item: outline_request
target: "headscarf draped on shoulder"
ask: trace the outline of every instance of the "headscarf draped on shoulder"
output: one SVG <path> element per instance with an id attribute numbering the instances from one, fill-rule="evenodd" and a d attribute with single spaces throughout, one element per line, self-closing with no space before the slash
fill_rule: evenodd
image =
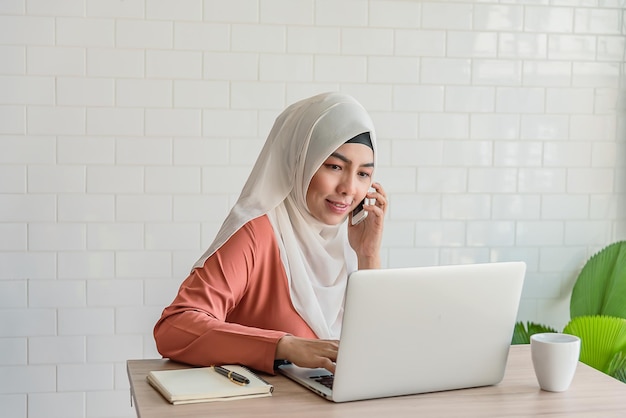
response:
<path id="1" fill-rule="evenodd" d="M 199 267 L 248 221 L 267 214 L 274 229 L 283 264 L 288 278 L 292 302 L 295 308 L 319 338 L 339 338 L 343 309 L 343 299 L 348 275 L 357 268 L 356 255 L 347 242 L 347 224 L 329 225 L 321 223 L 310 214 L 306 202 L 306 195 L 311 179 L 324 161 L 340 146 L 357 135 L 368 131 L 375 159 L 377 154 L 376 138 L 372 121 L 363 106 L 350 96 L 342 93 L 332 92 L 317 95 L 297 102 L 286 108 L 277 118 L 236 203 L 225 220 L 214 241 L 193 267 Z"/>

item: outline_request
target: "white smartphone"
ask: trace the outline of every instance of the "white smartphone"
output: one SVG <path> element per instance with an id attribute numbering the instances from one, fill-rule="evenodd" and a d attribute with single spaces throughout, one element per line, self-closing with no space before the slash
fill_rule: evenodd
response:
<path id="1" fill-rule="evenodd" d="M 368 212 L 364 210 L 363 206 L 365 202 L 366 199 L 363 199 L 359 204 L 352 212 L 351 224 L 356 225 L 363 221 L 368 215 Z"/>

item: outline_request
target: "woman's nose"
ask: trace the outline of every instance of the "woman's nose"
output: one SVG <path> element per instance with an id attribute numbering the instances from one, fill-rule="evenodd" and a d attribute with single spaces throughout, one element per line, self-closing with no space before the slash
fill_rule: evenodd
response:
<path id="1" fill-rule="evenodd" d="M 341 180 L 338 185 L 338 191 L 343 195 L 351 195 L 355 194 L 356 190 L 356 181 L 350 176 L 343 176 Z"/>

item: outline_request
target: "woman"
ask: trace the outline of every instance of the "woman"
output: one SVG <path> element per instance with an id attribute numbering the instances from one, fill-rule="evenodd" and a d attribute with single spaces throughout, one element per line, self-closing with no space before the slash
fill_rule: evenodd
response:
<path id="1" fill-rule="evenodd" d="M 194 365 L 241 364 L 272 374 L 275 360 L 282 359 L 303 367 L 322 367 L 334 372 L 343 310 L 343 300 L 348 274 L 357 269 L 380 268 L 380 250 L 386 204 L 385 192 L 378 183 L 372 183 L 376 152 L 376 141 L 372 122 L 364 108 L 350 96 L 339 93 L 325 93 L 294 103 L 279 115 L 236 204 L 232 209 L 210 247 L 196 263 L 188 278 L 183 282 L 173 303 L 165 309 L 154 330 L 158 350 L 164 357 Z M 356 226 L 346 221 L 354 208 L 366 197 L 376 201 L 363 206 L 369 216 Z"/>

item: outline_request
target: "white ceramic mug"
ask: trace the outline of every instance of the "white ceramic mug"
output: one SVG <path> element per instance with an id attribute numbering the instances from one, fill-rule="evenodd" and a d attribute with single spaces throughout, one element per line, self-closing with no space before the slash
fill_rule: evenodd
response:
<path id="1" fill-rule="evenodd" d="M 580 352 L 580 338 L 573 335 L 558 333 L 540 333 L 531 336 L 531 353 L 534 370 L 540 387 L 545 391 L 560 392 L 567 390 L 571 383 L 578 363 Z"/>

